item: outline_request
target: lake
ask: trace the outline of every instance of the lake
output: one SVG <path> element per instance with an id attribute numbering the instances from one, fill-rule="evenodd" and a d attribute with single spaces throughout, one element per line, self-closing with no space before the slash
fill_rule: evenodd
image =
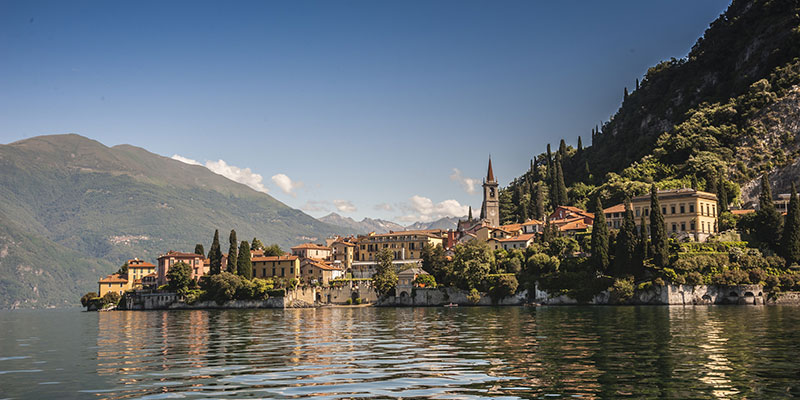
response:
<path id="1" fill-rule="evenodd" d="M 91 313 L 78 310 L 0 311 L 0 398 L 60 399 L 65 398 L 123 399 L 200 398 L 357 398 L 361 397 L 510 398 L 578 397 L 585 398 L 781 398 L 800 396 L 800 307 L 783 306 L 623 307 L 559 307 L 361 308 L 116 312 Z"/>

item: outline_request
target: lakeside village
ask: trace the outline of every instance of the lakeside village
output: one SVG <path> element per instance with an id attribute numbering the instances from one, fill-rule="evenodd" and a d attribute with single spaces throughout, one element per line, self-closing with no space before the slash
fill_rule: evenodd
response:
<path id="1" fill-rule="evenodd" d="M 301 243 L 284 253 L 277 245 L 265 246 L 257 239 L 239 242 L 231 231 L 229 253 L 222 253 L 218 231 L 207 254 L 199 243 L 193 253 L 169 251 L 158 257 L 156 265 L 140 259 L 129 260 L 118 272 L 98 280 L 98 291 L 85 294 L 80 302 L 89 309 L 128 309 L 301 307 L 328 305 L 515 305 L 532 303 L 553 304 L 798 304 L 800 300 L 800 222 L 800 206 L 796 192 L 773 199 L 768 178 L 763 177 L 759 204 L 753 209 L 728 210 L 727 200 L 720 200 L 717 194 L 687 188 L 658 191 L 653 184 L 649 195 L 626 198 L 624 202 L 604 209 L 598 198 L 593 212 L 570 206 L 556 205 L 542 220 L 532 219 L 501 225 L 500 191 L 489 160 L 479 219 L 470 215 L 453 230 L 415 230 L 329 238 L 323 243 Z"/>

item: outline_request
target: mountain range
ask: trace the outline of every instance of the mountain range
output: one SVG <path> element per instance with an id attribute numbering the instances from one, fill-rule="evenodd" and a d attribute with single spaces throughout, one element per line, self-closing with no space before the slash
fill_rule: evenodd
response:
<path id="1" fill-rule="evenodd" d="M 331 213 L 318 219 L 321 221 L 336 226 L 350 229 L 358 233 L 364 234 L 372 232 L 381 233 L 385 233 L 391 231 L 416 230 L 437 229 L 456 229 L 459 218 L 455 217 L 446 217 L 430 222 L 416 222 L 408 226 L 404 226 L 394 222 L 380 219 L 363 218 L 360 222 L 348 217 L 344 217 L 336 213 Z"/>
<path id="2" fill-rule="evenodd" d="M 192 251 L 198 242 L 208 249 L 215 229 L 219 229 L 223 251 L 227 251 L 229 230 L 236 229 L 239 241 L 257 237 L 265 244 L 275 243 L 285 248 L 306 241 L 319 241 L 330 235 L 356 233 L 352 229 L 324 223 L 265 194 L 216 174 L 204 167 L 186 164 L 130 145 L 106 146 L 96 141 L 74 134 L 35 137 L 0 146 L 0 308 L 46 307 L 75 305 L 82 294 L 96 289 L 97 278 L 114 271 L 127 259 L 137 257 L 154 262 L 158 255 L 170 250 Z"/>

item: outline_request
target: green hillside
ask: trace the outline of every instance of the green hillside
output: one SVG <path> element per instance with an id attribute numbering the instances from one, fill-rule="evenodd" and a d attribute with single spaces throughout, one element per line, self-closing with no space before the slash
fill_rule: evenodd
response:
<path id="1" fill-rule="evenodd" d="M 75 134 L 38 137 L 0 146 L 0 251 L 0 308 L 76 304 L 81 294 L 93 289 L 99 275 L 112 272 L 127 258 L 138 257 L 154 262 L 157 255 L 171 249 L 191 251 L 196 243 L 204 243 L 207 249 L 215 228 L 220 230 L 225 238 L 229 229 L 236 229 L 240 238 L 258 237 L 265 243 L 277 243 L 285 248 L 303 241 L 323 238 L 336 233 L 348 233 L 283 204 L 270 196 L 216 174 L 201 166 L 188 165 L 129 145 L 110 147 Z M 61 278 L 70 278 L 61 291 L 54 285 Z M 20 270 L 41 272 L 27 273 L 20 279 Z"/>
<path id="2" fill-rule="evenodd" d="M 663 188 L 693 187 L 713 192 L 723 187 L 732 205 L 748 206 L 755 198 L 759 175 L 768 173 L 778 193 L 787 193 L 791 180 L 797 177 L 800 148 L 800 35 L 800 0 L 735 0 L 721 16 L 713 22 L 685 58 L 668 60 L 650 68 L 644 78 L 631 77 L 631 86 L 619 89 L 623 99 L 620 109 L 601 126 L 586 129 L 592 133 L 581 137 L 576 131 L 577 146 L 567 146 L 563 139 L 558 147 L 534 157 L 528 170 L 501 192 L 501 213 L 505 222 L 541 216 L 543 210 L 551 209 L 556 203 L 590 208 L 598 197 L 608 206 L 621 202 L 624 196 L 644 195 L 652 182 Z"/>

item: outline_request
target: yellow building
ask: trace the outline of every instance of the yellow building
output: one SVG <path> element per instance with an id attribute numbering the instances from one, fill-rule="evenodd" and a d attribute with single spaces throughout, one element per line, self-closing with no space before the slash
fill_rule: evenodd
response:
<path id="1" fill-rule="evenodd" d="M 125 275 L 119 274 L 112 274 L 98 281 L 98 293 L 100 297 L 103 297 L 106 293 L 111 292 L 115 292 L 121 295 L 126 291 L 130 289 L 132 281 L 129 281 Z"/>
<path id="2" fill-rule="evenodd" d="M 339 261 L 345 270 L 349 270 L 352 266 L 352 264 L 355 258 L 356 244 L 346 241 L 335 241 L 330 246 L 332 250 L 332 259 L 335 261 Z"/>
<path id="3" fill-rule="evenodd" d="M 403 260 L 420 258 L 422 247 L 427 243 L 433 246 L 439 245 L 443 245 L 443 237 L 424 231 L 404 231 L 384 234 L 377 234 L 366 236 L 360 238 L 357 250 L 357 256 L 359 261 L 374 261 L 378 251 L 385 248 L 392 251 L 394 260 Z"/>
<path id="4" fill-rule="evenodd" d="M 669 235 L 679 238 L 687 238 L 698 241 L 704 241 L 711 235 L 717 233 L 717 198 L 715 194 L 698 191 L 694 189 L 675 189 L 658 191 L 658 197 L 667 232 Z M 646 219 L 646 223 L 649 224 L 650 206 L 650 195 L 645 195 L 632 198 L 632 208 L 638 229 L 643 215 Z"/>
<path id="5" fill-rule="evenodd" d="M 300 257 L 293 255 L 286 255 L 282 256 L 265 256 L 255 257 L 251 259 L 253 270 L 253 277 L 262 278 L 285 278 L 287 279 L 300 278 Z"/>
<path id="6" fill-rule="evenodd" d="M 342 270 L 331 265 L 322 260 L 318 260 L 306 258 L 300 262 L 300 275 L 303 282 L 309 283 L 312 281 L 316 281 L 324 285 L 328 284 L 330 280 L 342 278 L 344 274 Z"/>
<path id="7" fill-rule="evenodd" d="M 127 261 L 128 267 L 128 272 L 127 279 L 133 282 L 140 281 L 143 277 L 156 272 L 156 266 L 142 260 L 135 258 Z"/>
<path id="8" fill-rule="evenodd" d="M 291 248 L 292 254 L 296 256 L 308 258 L 327 259 L 331 256 L 332 251 L 330 247 L 327 247 L 313 243 L 305 243 Z"/>

